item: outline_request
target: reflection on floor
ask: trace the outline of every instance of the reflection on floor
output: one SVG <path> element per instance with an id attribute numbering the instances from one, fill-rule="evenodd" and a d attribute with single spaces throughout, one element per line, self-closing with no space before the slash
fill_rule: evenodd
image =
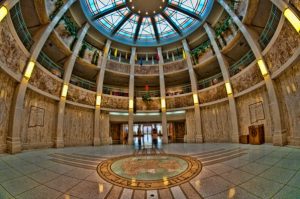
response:
<path id="1" fill-rule="evenodd" d="M 147 148 L 139 151 L 130 146 L 119 145 L 96 147 L 84 147 L 28 151 L 15 155 L 0 155 L 0 198 L 49 199 L 53 198 L 66 199 L 80 198 L 84 199 L 103 198 L 120 198 L 124 199 L 135 198 L 173 198 L 177 199 L 192 198 L 221 198 L 282 198 L 286 199 L 300 198 L 300 149 L 289 147 L 276 147 L 269 145 L 262 145 L 258 146 L 231 144 L 169 144 L 158 150 Z M 99 163 L 112 157 L 136 154 L 152 154 L 150 153 L 165 154 L 178 154 L 191 156 L 201 161 L 203 165 L 203 169 L 199 175 L 187 182 L 173 187 L 156 190 L 134 190 L 113 185 L 100 178 L 96 170 Z"/>

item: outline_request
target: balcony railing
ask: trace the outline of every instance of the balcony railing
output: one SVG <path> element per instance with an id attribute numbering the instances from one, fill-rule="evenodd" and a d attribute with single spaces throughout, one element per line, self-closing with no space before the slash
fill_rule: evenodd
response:
<path id="1" fill-rule="evenodd" d="M 128 89 L 120 88 L 113 87 L 106 85 L 104 85 L 103 88 L 103 93 L 107 95 L 111 95 L 118 96 L 128 97 L 129 95 L 128 96 L 129 91 Z"/>
<path id="2" fill-rule="evenodd" d="M 44 67 L 50 71 L 50 72 L 59 77 L 62 78 L 64 73 L 64 69 L 62 67 L 57 64 L 51 59 L 42 51 L 41 52 L 38 57 L 38 62 Z"/>
<path id="3" fill-rule="evenodd" d="M 192 92 L 191 85 L 192 84 L 187 84 L 183 85 L 174 87 L 170 87 L 166 89 L 166 96 L 172 96 L 179 95 L 187 93 L 191 93 Z"/>
<path id="4" fill-rule="evenodd" d="M 250 50 L 249 52 L 244 55 L 241 59 L 231 66 L 229 68 L 229 72 L 231 76 L 233 76 L 238 73 L 245 68 L 255 60 L 255 57 L 252 51 Z"/>
<path id="5" fill-rule="evenodd" d="M 151 96 L 149 97 L 160 97 L 160 90 L 154 90 L 150 91 L 135 91 L 135 96 L 138 97 L 142 97 L 148 94 Z"/>
<path id="6" fill-rule="evenodd" d="M 21 9 L 20 3 L 17 3 L 10 11 L 12 21 L 14 25 L 14 27 L 20 39 L 27 50 L 30 51 L 31 48 L 33 44 L 34 43 L 30 33 L 28 30 L 26 25 L 22 14 Z"/>
<path id="7" fill-rule="evenodd" d="M 96 83 L 82 78 L 72 74 L 70 81 L 73 84 L 82 88 L 93 91 L 96 91 Z"/>
<path id="8" fill-rule="evenodd" d="M 205 79 L 198 81 L 198 90 L 204 89 L 219 83 L 223 81 L 223 78 L 222 73 L 219 73 L 215 75 Z"/>
<path id="9" fill-rule="evenodd" d="M 260 36 L 259 41 L 260 46 L 261 44 L 262 49 L 265 49 L 266 47 L 269 43 L 275 33 L 276 30 L 280 20 L 282 12 L 273 4 L 272 6 L 270 15 L 267 23 L 265 27 Z"/>

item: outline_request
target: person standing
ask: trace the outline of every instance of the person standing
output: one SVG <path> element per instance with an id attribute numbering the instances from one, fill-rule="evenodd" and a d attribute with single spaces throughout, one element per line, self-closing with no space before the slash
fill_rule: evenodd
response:
<path id="1" fill-rule="evenodd" d="M 152 130 L 152 146 L 154 146 L 154 148 L 157 148 L 158 142 L 158 132 L 156 126 L 156 124 Z"/>

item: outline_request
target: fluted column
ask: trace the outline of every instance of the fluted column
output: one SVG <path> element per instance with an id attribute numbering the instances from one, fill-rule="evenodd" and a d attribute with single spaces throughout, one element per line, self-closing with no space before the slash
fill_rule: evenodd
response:
<path id="1" fill-rule="evenodd" d="M 76 0 L 70 0 L 66 3 L 65 3 L 57 14 L 49 24 L 41 29 L 35 36 L 35 42 L 32 47 L 30 51 L 31 56 L 28 61 L 28 64 L 25 70 L 22 78 L 20 82 L 17 86 L 14 95 L 13 99 L 11 112 L 10 117 L 9 132 L 7 138 L 7 144 L 8 152 L 12 153 L 16 153 L 21 151 L 21 144 L 20 137 L 21 127 L 23 120 L 22 114 L 25 96 L 29 80 L 36 61 L 46 41 L 56 25 L 61 18 Z M 18 1 L 6 1 L 3 5 L 12 6 Z"/>
<path id="2" fill-rule="evenodd" d="M 130 72 L 129 89 L 129 108 L 128 125 L 128 143 L 129 145 L 133 144 L 133 131 L 134 113 L 134 80 L 135 66 L 136 48 L 134 47 L 133 46 L 131 51 L 130 66 Z"/>
<path id="3" fill-rule="evenodd" d="M 223 77 L 225 84 L 231 88 L 230 78 L 229 71 L 228 69 L 229 65 L 225 58 L 222 54 L 219 48 L 215 39 L 215 33 L 213 29 L 206 23 L 205 22 L 204 27 L 210 40 L 215 53 L 219 64 L 220 66 Z M 230 112 L 232 127 L 231 141 L 234 142 L 238 143 L 239 141 L 239 132 L 238 121 L 236 105 L 233 95 L 232 91 L 231 93 L 228 93 L 228 97 L 229 103 Z"/>
<path id="4" fill-rule="evenodd" d="M 157 49 L 159 57 L 159 77 L 160 87 L 161 105 L 161 109 L 162 125 L 163 143 L 168 143 L 168 137 L 167 124 L 166 107 L 166 95 L 165 84 L 163 66 L 164 62 L 162 52 L 162 48 L 160 47 L 158 48 Z"/>
<path id="5" fill-rule="evenodd" d="M 103 85 L 105 73 L 105 71 L 107 63 L 108 53 L 110 49 L 111 44 L 111 40 L 107 40 L 104 50 L 102 58 L 102 60 L 99 73 L 98 72 L 97 80 L 96 103 L 95 107 L 94 124 L 94 140 L 93 142 L 94 146 L 100 145 L 101 143 L 104 144 L 108 144 L 108 138 L 105 137 L 108 137 L 102 134 L 104 133 L 100 131 L 100 124 L 101 104 L 101 100 L 103 92 Z"/>
<path id="6" fill-rule="evenodd" d="M 83 40 L 85 37 L 90 26 L 87 22 L 84 27 L 79 31 L 78 35 L 78 39 L 76 42 L 74 49 L 72 53 L 64 65 L 65 73 L 64 71 L 63 83 L 62 92 L 59 103 L 58 109 L 57 126 L 55 140 L 55 147 L 60 148 L 60 147 L 64 147 L 64 142 L 63 137 L 64 133 L 63 132 L 65 107 L 67 94 L 69 84 L 73 70 L 80 48 L 81 50 Z"/>
<path id="7" fill-rule="evenodd" d="M 287 136 L 285 131 L 282 126 L 283 126 L 280 111 L 279 105 L 273 81 L 270 76 L 269 72 L 268 72 L 266 66 L 264 69 L 265 71 L 263 76 L 264 78 L 268 94 L 270 110 L 271 110 L 272 123 L 273 137 L 273 144 L 275 145 L 279 145 L 281 146 L 286 144 L 287 142 Z M 264 66 L 266 65 L 263 58 L 258 42 L 254 40 L 250 33 L 249 33 L 248 29 L 240 20 L 227 4 L 227 3 L 222 0 L 218 0 L 219 4 L 223 7 L 237 25 L 247 41 L 256 58 L 257 62 Z M 261 72 L 263 72 L 262 69 Z"/>
<path id="8" fill-rule="evenodd" d="M 201 116 L 199 103 L 198 94 L 198 87 L 196 75 L 194 71 L 191 57 L 190 50 L 188 44 L 186 40 L 183 40 L 182 42 L 184 50 L 186 55 L 186 59 L 188 67 L 189 73 L 192 89 L 193 96 L 194 102 L 195 121 L 196 133 L 195 137 L 192 141 L 191 139 L 193 138 L 187 138 L 191 140 L 186 140 L 189 142 L 193 142 L 202 143 L 203 141 L 202 129 L 201 122 Z"/>

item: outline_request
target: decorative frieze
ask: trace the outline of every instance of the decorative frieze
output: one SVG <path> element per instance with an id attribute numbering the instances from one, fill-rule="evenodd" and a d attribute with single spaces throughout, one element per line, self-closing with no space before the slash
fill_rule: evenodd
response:
<path id="1" fill-rule="evenodd" d="M 79 88 L 72 85 L 69 85 L 68 93 L 67 98 L 67 100 L 74 102 L 83 104 L 93 106 L 95 106 L 96 96 L 96 94 L 92 92 L 88 91 L 84 89 Z"/>
<path id="2" fill-rule="evenodd" d="M 289 22 L 285 22 L 279 35 L 277 39 L 274 43 L 272 47 L 265 56 L 265 60 L 268 66 L 271 73 L 273 73 L 276 71 L 283 65 L 288 61 L 288 59 L 292 57 L 296 51 L 300 46 L 300 39 L 299 35 L 291 25 Z"/>
<path id="3" fill-rule="evenodd" d="M 59 81 L 53 77 L 49 74 L 45 72 L 41 69 L 39 67 L 35 67 L 35 68 L 29 81 L 30 84 L 35 87 L 43 91 L 55 96 L 60 96 L 62 84 L 63 83 Z"/>

